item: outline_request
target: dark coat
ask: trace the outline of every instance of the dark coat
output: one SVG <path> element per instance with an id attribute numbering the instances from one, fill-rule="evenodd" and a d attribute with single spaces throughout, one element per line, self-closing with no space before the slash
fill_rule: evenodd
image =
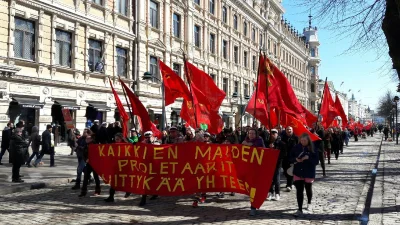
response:
<path id="1" fill-rule="evenodd" d="M 97 133 L 99 129 L 99 125 L 97 124 L 95 124 L 91 126 L 90 129 L 93 133 L 97 135 Z"/>
<path id="2" fill-rule="evenodd" d="M 10 151 L 13 156 L 13 160 L 17 160 L 21 162 L 22 162 L 25 160 L 25 156 L 28 150 L 28 144 L 23 138 L 23 137 L 16 134 L 14 134 L 11 136 L 10 145 Z"/>
<path id="3" fill-rule="evenodd" d="M 323 152 L 325 151 L 324 144 L 324 133 L 323 129 L 318 129 L 316 133 L 317 133 L 318 137 L 322 139 L 320 140 L 314 141 L 315 152 L 316 151 Z"/>
<path id="4" fill-rule="evenodd" d="M 107 130 L 107 128 L 103 126 L 101 126 L 96 135 L 96 141 L 100 143 L 100 144 L 104 144 L 108 143 L 109 137 Z"/>
<path id="5" fill-rule="evenodd" d="M 334 150 L 339 150 L 340 148 L 340 144 L 343 142 L 340 134 L 334 133 L 332 134 L 331 149 Z"/>
<path id="6" fill-rule="evenodd" d="M 286 160 L 290 155 L 290 153 L 294 146 L 299 143 L 299 141 L 298 137 L 293 134 L 294 135 L 288 136 L 285 131 L 285 133 L 282 136 L 282 142 L 284 142 L 286 146 Z"/>
<path id="7" fill-rule="evenodd" d="M 39 150 L 41 143 L 41 137 L 38 132 L 38 129 L 35 125 L 32 129 L 32 133 L 29 139 L 30 144 L 31 142 L 32 151 L 35 152 L 39 152 Z"/>
<path id="8" fill-rule="evenodd" d="M 84 149 L 85 149 L 87 145 L 86 140 L 86 136 L 82 136 L 77 140 L 77 144 L 76 153 L 77 157 L 79 158 L 84 156 Z"/>
<path id="9" fill-rule="evenodd" d="M 282 167 L 282 163 L 284 159 L 285 159 L 287 155 L 287 151 L 286 144 L 283 142 L 278 138 L 278 139 L 273 142 L 274 148 L 274 149 L 279 150 L 279 157 L 276 165 L 276 169 L 278 169 Z M 269 143 L 266 147 L 268 148 L 269 147 Z"/>
<path id="10" fill-rule="evenodd" d="M 51 132 L 49 130 L 45 130 L 42 134 L 42 151 L 45 153 L 49 153 L 47 154 L 51 153 Z"/>
<path id="11" fill-rule="evenodd" d="M 8 128 L 10 127 L 5 127 L 3 131 L 2 132 L 2 137 L 1 148 L 6 149 L 8 149 L 10 145 L 10 141 L 12 134 L 12 129 Z"/>
<path id="12" fill-rule="evenodd" d="M 292 150 L 291 152 L 290 161 L 292 163 L 296 163 L 293 170 L 293 174 L 301 178 L 315 178 L 316 172 L 316 164 L 317 166 L 319 161 L 318 154 L 315 150 L 314 153 L 310 152 L 307 147 L 303 147 L 301 144 L 297 144 Z M 308 155 L 310 159 L 305 160 L 302 162 L 298 162 L 297 163 L 296 158 L 300 156 L 301 155 L 300 159 L 301 158 L 306 155 Z"/>

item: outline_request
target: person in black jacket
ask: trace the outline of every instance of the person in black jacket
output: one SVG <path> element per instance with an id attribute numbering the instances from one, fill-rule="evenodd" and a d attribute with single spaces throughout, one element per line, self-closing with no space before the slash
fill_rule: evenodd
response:
<path id="1" fill-rule="evenodd" d="M 12 133 L 13 124 L 10 122 L 9 122 L 2 132 L 1 150 L 0 155 L 0 165 L 2 165 L 1 161 L 3 156 L 7 150 L 10 152 L 9 149 L 10 145 L 10 141 Z M 9 155 L 9 163 L 12 163 L 12 159 L 11 154 L 10 154 Z"/>
<path id="2" fill-rule="evenodd" d="M 28 143 L 23 139 L 22 134 L 23 133 L 21 128 L 16 128 L 15 133 L 11 136 L 10 145 L 10 151 L 13 156 L 12 178 L 12 182 L 16 182 L 18 183 L 25 182 L 20 178 L 21 176 L 19 172 L 20 172 L 20 168 L 25 162 L 25 157 L 26 153 L 28 150 Z"/>
<path id="3" fill-rule="evenodd" d="M 95 195 L 100 195 L 101 189 L 100 184 L 100 180 L 98 174 L 95 172 L 90 164 L 88 156 L 89 156 L 89 145 L 92 144 L 96 144 L 96 141 L 95 134 L 91 134 L 93 135 L 87 135 L 86 137 L 86 141 L 87 145 L 84 147 L 83 152 L 83 158 L 86 163 L 86 166 L 84 170 L 84 177 L 80 195 L 78 196 L 81 197 L 85 197 L 87 193 L 87 187 L 90 179 L 90 175 L 93 171 L 93 177 L 95 181 L 96 186 L 95 187 Z"/>
<path id="4" fill-rule="evenodd" d="M 107 124 L 108 123 L 104 122 L 99 129 L 96 135 L 96 142 L 102 144 L 107 144 L 109 139 L 109 135 L 107 131 Z"/>
<path id="5" fill-rule="evenodd" d="M 90 127 L 90 129 L 94 134 L 98 134 L 97 133 L 99 129 L 99 120 L 94 120 L 94 124 Z"/>
<path id="6" fill-rule="evenodd" d="M 287 180 L 286 188 L 289 193 L 292 189 L 293 181 L 293 176 L 291 176 L 287 173 L 287 169 L 291 168 L 290 167 L 290 160 L 289 162 L 290 153 L 293 147 L 297 144 L 298 144 L 298 138 L 297 136 L 293 134 L 293 128 L 290 126 L 288 126 L 282 136 L 282 141 L 286 144 L 286 148 L 287 152 L 282 162 L 282 167 L 284 171 L 285 176 Z"/>
<path id="7" fill-rule="evenodd" d="M 292 150 L 290 159 L 291 163 L 294 163 L 293 175 L 294 177 L 294 182 L 296 189 L 296 194 L 298 206 L 298 209 L 295 216 L 299 216 L 303 214 L 304 189 L 306 190 L 307 198 L 307 210 L 311 210 L 312 192 L 312 184 L 314 181 L 316 173 L 316 165 L 318 165 L 318 155 L 314 149 L 314 147 L 310 137 L 308 134 L 305 133 L 300 136 L 300 144 L 296 145 Z"/>
<path id="8" fill-rule="evenodd" d="M 282 162 L 286 155 L 286 148 L 285 143 L 281 141 L 278 137 L 278 130 L 276 129 L 271 129 L 268 145 L 267 147 L 275 149 L 280 151 L 278 161 L 275 170 L 272 183 L 269 192 L 267 199 L 267 200 L 271 200 L 274 197 L 275 202 L 280 200 L 280 169 L 282 166 Z"/>
<path id="9" fill-rule="evenodd" d="M 332 149 L 332 153 L 336 154 L 335 155 L 336 160 L 337 160 L 339 156 L 340 148 L 341 144 L 343 144 L 343 142 L 341 134 L 339 130 L 340 129 L 335 129 L 333 134 L 332 135 L 332 140 L 331 145 Z"/>
<path id="10" fill-rule="evenodd" d="M 52 146 L 51 139 L 52 124 L 51 126 L 50 124 L 46 126 L 46 130 L 42 133 L 42 149 L 39 156 L 33 165 L 36 167 L 37 165 L 42 159 L 45 153 L 46 154 L 50 154 L 50 167 L 54 167 L 54 146 Z"/>

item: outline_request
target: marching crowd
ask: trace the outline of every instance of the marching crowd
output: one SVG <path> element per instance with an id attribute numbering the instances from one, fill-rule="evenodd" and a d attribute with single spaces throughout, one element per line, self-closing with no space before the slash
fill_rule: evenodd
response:
<path id="1" fill-rule="evenodd" d="M 75 180 L 75 184 L 72 189 L 81 191 L 79 197 L 85 197 L 88 192 L 88 186 L 94 179 L 95 185 L 94 194 L 98 196 L 101 192 L 100 180 L 98 175 L 92 168 L 88 159 L 88 145 L 93 144 L 99 144 L 128 142 L 133 143 L 141 142 L 155 145 L 164 144 L 171 144 L 189 142 L 199 142 L 223 144 L 241 144 L 251 146 L 272 148 L 280 151 L 267 200 L 279 201 L 281 197 L 280 182 L 282 172 L 286 178 L 285 191 L 290 192 L 295 186 L 298 205 L 298 209 L 295 215 L 299 217 L 303 212 L 304 190 L 307 198 L 307 206 L 304 210 L 309 210 L 312 205 L 312 187 L 316 174 L 316 167 L 319 163 L 322 167 L 323 177 L 327 176 L 325 168 L 325 159 L 329 165 L 333 157 L 338 161 L 340 154 L 344 153 L 344 146 L 348 146 L 351 136 L 357 142 L 359 136 L 366 138 L 366 135 L 373 135 L 375 127 L 367 132 L 358 129 L 352 130 L 337 128 L 324 129 L 321 125 L 317 125 L 309 131 L 319 136 L 321 140 L 313 142 L 309 135 L 305 133 L 298 137 L 293 132 L 293 128 L 289 126 L 285 128 L 279 127 L 270 130 L 263 128 L 239 127 L 235 130 L 225 128 L 221 133 L 214 135 L 200 129 L 180 127 L 168 127 L 163 133 L 162 139 L 157 139 L 150 130 L 141 134 L 133 128 L 130 133 L 129 138 L 125 139 L 122 133 L 122 128 L 119 122 L 109 124 L 105 123 L 100 124 L 95 120 L 92 126 L 83 130 L 82 135 L 76 128 L 68 131 L 68 144 L 71 148 L 71 155 L 76 154 L 77 158 L 77 176 Z M 39 136 L 38 127 L 33 127 L 30 137 L 24 130 L 24 122 L 20 121 L 15 127 L 10 122 L 3 131 L 3 137 L 1 145 L 0 163 L 6 149 L 10 152 L 10 163 L 13 163 L 12 174 L 12 182 L 23 182 L 19 170 L 22 165 L 38 167 L 45 153 L 50 155 L 50 166 L 54 166 L 54 139 L 51 125 L 47 125 L 47 129 Z M 193 202 L 193 207 L 197 207 L 199 203 L 205 203 L 207 194 L 202 192 Z M 109 197 L 104 200 L 107 202 L 114 202 L 115 189 L 110 188 Z M 141 206 L 145 205 L 147 196 L 143 195 L 139 204 Z M 257 209 L 251 206 L 250 216 L 256 215 Z M 218 193 L 217 198 L 225 198 L 225 193 Z M 28 149 L 30 145 L 33 153 L 29 156 Z M 155 200 L 159 196 L 152 196 L 150 200 Z M 31 166 L 31 160 L 35 157 L 37 158 Z M 125 198 L 129 197 L 131 193 L 126 193 Z M 229 194 L 233 196 L 234 192 Z"/>

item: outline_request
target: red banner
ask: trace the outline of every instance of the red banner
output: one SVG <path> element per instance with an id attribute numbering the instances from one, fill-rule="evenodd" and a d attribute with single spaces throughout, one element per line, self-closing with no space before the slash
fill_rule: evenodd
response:
<path id="1" fill-rule="evenodd" d="M 96 172 L 101 176 L 105 183 L 109 183 L 115 190 L 139 194 L 152 194 L 168 196 L 175 196 L 205 192 L 234 192 L 249 195 L 252 207 L 260 208 L 267 196 L 279 154 L 278 150 L 239 145 L 227 145 L 196 143 L 188 143 L 169 145 L 153 145 L 138 143 L 134 144 L 121 144 L 89 145 L 89 162 Z"/>
<path id="2" fill-rule="evenodd" d="M 62 113 L 64 118 L 64 121 L 66 125 L 67 129 L 74 129 L 75 127 L 75 125 L 73 123 L 72 117 L 70 113 L 70 110 L 68 109 L 62 109 Z"/>

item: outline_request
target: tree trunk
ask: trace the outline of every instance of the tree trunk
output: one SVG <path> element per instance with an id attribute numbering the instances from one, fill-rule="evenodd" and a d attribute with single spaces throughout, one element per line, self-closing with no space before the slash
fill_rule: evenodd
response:
<path id="1" fill-rule="evenodd" d="M 400 0 L 386 0 L 386 7 L 385 16 L 383 20 L 382 29 L 386 37 L 389 49 L 389 55 L 392 59 L 393 67 L 397 72 L 400 81 Z"/>

